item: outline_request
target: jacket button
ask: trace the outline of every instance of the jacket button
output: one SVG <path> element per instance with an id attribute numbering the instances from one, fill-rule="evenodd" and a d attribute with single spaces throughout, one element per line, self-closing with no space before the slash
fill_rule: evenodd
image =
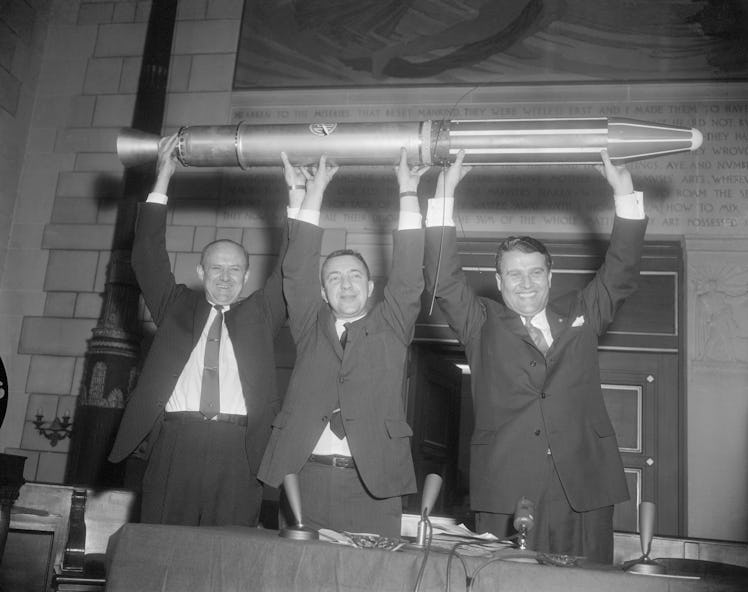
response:
<path id="1" fill-rule="evenodd" d="M 530 361 L 530 367 L 535 367 L 537 364 L 538 363 L 534 360 Z"/>
<path id="2" fill-rule="evenodd" d="M 329 417 L 327 416 L 323 416 L 322 418 L 322 422 L 324 423 L 328 423 L 329 421 Z"/>
<path id="3" fill-rule="evenodd" d="M 534 433 L 536 436 L 540 436 L 541 432 L 541 430 L 540 429 L 536 429 L 534 432 Z"/>
<path id="4" fill-rule="evenodd" d="M 341 376 L 340 375 L 338 379 L 339 383 L 344 383 L 345 381 L 345 377 Z"/>
<path id="5" fill-rule="evenodd" d="M 542 399 L 545 399 L 546 397 L 546 393 L 544 392 L 542 393 L 540 394 L 542 395 L 540 395 Z"/>

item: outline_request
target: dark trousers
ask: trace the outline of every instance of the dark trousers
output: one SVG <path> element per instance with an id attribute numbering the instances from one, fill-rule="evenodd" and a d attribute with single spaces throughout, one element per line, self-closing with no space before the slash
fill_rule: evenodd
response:
<path id="1" fill-rule="evenodd" d="M 144 473 L 141 515 L 141 522 L 198 526 L 242 525 L 253 526 L 257 524 L 262 498 L 262 485 L 250 472 L 245 451 L 246 427 L 226 422 L 198 420 L 192 421 L 167 421 L 163 425 Z"/>
<path id="2" fill-rule="evenodd" d="M 402 498 L 398 496 L 390 498 L 374 498 L 366 489 L 355 468 L 339 468 L 307 461 L 299 473 L 299 483 L 302 511 L 302 520 L 305 525 L 317 530 L 321 528 L 339 531 L 373 533 L 390 537 L 399 537 L 402 517 Z M 294 521 L 284 496 L 282 504 L 284 521 L 293 525 Z"/>
<path id="3" fill-rule="evenodd" d="M 533 501 L 535 505 L 534 526 L 528 535 L 528 548 L 540 552 L 582 557 L 595 562 L 609 564 L 613 562 L 613 505 L 578 513 L 570 507 L 551 457 L 547 458 L 548 468 L 545 481 Z M 476 512 L 476 529 L 479 533 L 490 532 L 501 538 L 517 535 L 513 525 L 514 514 L 507 514 L 484 512 Z"/>

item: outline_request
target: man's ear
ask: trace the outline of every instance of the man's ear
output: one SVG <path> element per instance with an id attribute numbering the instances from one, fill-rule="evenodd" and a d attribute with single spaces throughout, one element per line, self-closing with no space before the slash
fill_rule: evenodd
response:
<path id="1" fill-rule="evenodd" d="M 371 296 L 373 292 L 374 288 L 374 282 L 371 280 L 369 280 L 368 283 L 368 291 L 367 298 Z"/>
<path id="2" fill-rule="evenodd" d="M 548 283 L 549 289 L 551 286 L 552 272 L 553 271 L 549 270 L 548 275 Z"/>
<path id="3" fill-rule="evenodd" d="M 204 275 L 205 277 L 204 270 L 202 264 L 203 263 L 201 263 L 196 266 L 196 270 L 198 277 L 202 283 L 203 281 L 204 283 Z"/>
<path id="4" fill-rule="evenodd" d="M 324 302 L 329 304 L 329 303 L 324 286 L 321 286 L 321 295 Z"/>
<path id="5" fill-rule="evenodd" d="M 496 280 L 498 291 L 501 292 L 502 290 L 501 276 L 500 275 L 497 271 L 496 276 Z"/>

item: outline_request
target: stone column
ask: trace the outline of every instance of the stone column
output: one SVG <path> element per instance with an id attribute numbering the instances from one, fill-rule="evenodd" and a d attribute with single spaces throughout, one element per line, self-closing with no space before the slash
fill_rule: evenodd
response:
<path id="1" fill-rule="evenodd" d="M 114 465 L 106 460 L 117 430 L 126 401 L 137 380 L 139 359 L 140 328 L 138 318 L 139 290 L 130 265 L 130 257 L 138 202 L 144 199 L 153 181 L 153 169 L 127 169 L 124 179 L 124 196 L 119 202 L 110 264 L 108 268 L 102 312 L 88 348 L 68 461 L 66 483 L 79 485 L 121 487 L 124 480 L 124 463 Z M 132 127 L 160 135 L 163 121 L 168 73 L 177 4 L 177 0 L 160 0 L 152 3 L 146 36 L 138 89 L 134 110 Z"/>

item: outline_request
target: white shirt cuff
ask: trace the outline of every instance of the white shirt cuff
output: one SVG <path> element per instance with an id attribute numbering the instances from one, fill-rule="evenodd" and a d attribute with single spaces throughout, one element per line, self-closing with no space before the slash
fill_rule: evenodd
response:
<path id="1" fill-rule="evenodd" d="M 318 226 L 320 221 L 320 211 L 298 208 L 287 207 L 287 217 L 290 219 L 295 219 L 299 221 L 306 222 Z"/>
<path id="2" fill-rule="evenodd" d="M 453 219 L 454 197 L 445 197 L 443 198 L 433 198 L 428 200 L 426 223 L 426 227 L 439 226 L 456 226 Z"/>
<path id="3" fill-rule="evenodd" d="M 420 229 L 422 226 L 422 216 L 420 213 L 409 211 L 401 211 L 399 217 L 398 230 L 407 230 Z"/>
<path id="4" fill-rule="evenodd" d="M 151 192 L 147 197 L 146 203 L 155 203 L 163 205 L 166 205 L 168 201 L 167 195 L 162 193 L 156 192 Z"/>
<path id="5" fill-rule="evenodd" d="M 645 218 L 643 202 L 643 193 L 639 190 L 626 195 L 614 196 L 615 208 L 615 212 L 618 217 L 626 219 L 633 219 L 640 220 Z"/>

